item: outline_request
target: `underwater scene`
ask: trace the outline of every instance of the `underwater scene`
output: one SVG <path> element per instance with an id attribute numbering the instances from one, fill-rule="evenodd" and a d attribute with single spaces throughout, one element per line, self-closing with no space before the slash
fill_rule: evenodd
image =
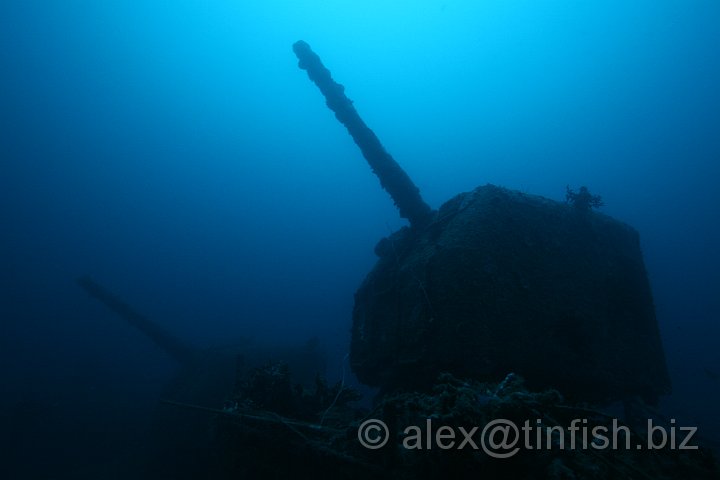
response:
<path id="1" fill-rule="evenodd" d="M 578 2 L 545 0 L 296 0 L 179 0 L 175 1 L 5 0 L 0 9 L 0 479 L 263 479 L 267 478 L 613 480 L 720 479 L 720 3 L 711 0 Z"/>

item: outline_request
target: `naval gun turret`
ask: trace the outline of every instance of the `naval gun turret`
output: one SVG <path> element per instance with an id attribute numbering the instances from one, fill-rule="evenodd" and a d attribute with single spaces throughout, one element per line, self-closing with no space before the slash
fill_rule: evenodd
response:
<path id="1" fill-rule="evenodd" d="M 410 225 L 379 241 L 375 249 L 378 261 L 355 294 L 350 365 L 361 381 L 385 390 L 429 387 L 441 372 L 479 380 L 499 381 L 510 372 L 521 374 L 532 388 L 556 388 L 572 399 L 607 402 L 639 396 L 651 401 L 671 388 L 637 230 L 624 223 L 589 209 L 491 185 L 482 186 L 451 198 L 435 212 L 423 201 L 419 190 L 360 117 L 353 104 L 306 42 L 299 41 L 292 46 L 301 66 L 319 88 L 338 120 L 345 126 L 383 186 Z"/>

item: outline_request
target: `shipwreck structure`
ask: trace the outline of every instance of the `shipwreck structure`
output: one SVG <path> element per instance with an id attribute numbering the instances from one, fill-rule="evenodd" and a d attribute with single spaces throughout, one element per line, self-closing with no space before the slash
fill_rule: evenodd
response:
<path id="1" fill-rule="evenodd" d="M 151 471 L 151 478 L 389 478 L 521 478 L 542 480 L 564 478 L 718 479 L 716 462 L 706 449 L 666 449 L 647 452 L 631 448 L 531 448 L 521 441 L 509 456 L 503 438 L 499 445 L 453 449 L 408 447 L 401 432 L 410 425 L 425 426 L 421 437 L 430 439 L 434 421 L 438 427 L 459 429 L 506 418 L 518 425 L 530 418 L 562 435 L 581 417 L 587 430 L 617 428 L 617 419 L 587 403 L 627 399 L 628 426 L 633 427 L 633 410 L 657 414 L 634 397 L 652 401 L 671 388 L 637 231 L 628 225 L 591 210 L 603 202 L 586 189 L 567 190 L 568 204 L 487 184 L 454 197 L 435 210 L 424 202 L 417 187 L 383 146 L 311 48 L 302 40 L 293 46 L 301 66 L 320 89 L 339 121 L 345 126 L 409 225 L 379 241 L 374 250 L 380 259 L 355 293 L 350 361 L 354 371 L 362 382 L 382 388 L 371 411 L 353 404 L 360 396 L 342 380 L 331 386 L 317 372 L 323 363 L 314 347 L 293 353 L 273 351 L 273 362 L 259 362 L 265 355 L 243 348 L 235 352 L 195 348 L 179 340 L 87 276 L 77 280 L 80 287 L 178 361 L 182 396 L 166 393 L 165 440 L 169 446 Z M 651 432 L 626 428 L 632 445 L 645 445 Z M 255 358 L 254 365 L 237 365 L 239 357 Z M 661 424 L 674 429 L 674 418 Z M 379 434 L 377 421 L 387 428 Z"/>
<path id="2" fill-rule="evenodd" d="M 211 408 L 221 408 L 232 395 L 239 375 L 270 362 L 280 362 L 293 364 L 295 381 L 305 384 L 313 383 L 317 374 L 325 374 L 325 352 L 315 339 L 296 345 L 257 345 L 246 339 L 238 339 L 237 344 L 229 347 L 210 347 L 202 348 L 180 339 L 156 322 L 141 313 L 120 297 L 88 276 L 77 278 L 76 283 L 92 298 L 98 301 L 145 337 L 178 365 L 177 374 L 166 386 L 163 393 L 165 399 L 175 402 L 193 404 Z"/>
<path id="3" fill-rule="evenodd" d="M 387 391 L 429 387 L 441 372 L 484 381 L 498 381 L 510 372 L 521 374 L 532 388 L 556 388 L 572 399 L 595 401 L 610 401 L 640 396 L 651 402 L 671 388 L 637 230 L 608 216 L 559 202 L 490 185 L 455 196 L 434 212 L 422 199 L 418 188 L 387 152 L 371 129 L 364 123 L 344 91 L 306 42 L 299 41 L 292 46 L 300 64 L 326 99 L 327 105 L 348 131 L 409 225 L 381 241 L 375 247 L 379 260 L 355 294 L 350 363 L 359 380 Z"/>

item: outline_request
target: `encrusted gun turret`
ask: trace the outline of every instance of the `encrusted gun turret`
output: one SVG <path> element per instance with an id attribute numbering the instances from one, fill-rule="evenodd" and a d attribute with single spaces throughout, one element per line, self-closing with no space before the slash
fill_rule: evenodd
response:
<path id="1" fill-rule="evenodd" d="M 338 119 L 344 124 L 401 212 L 414 228 L 404 228 L 381 241 L 375 249 L 380 258 L 355 295 L 351 353 L 352 368 L 362 382 L 389 390 L 430 386 L 440 372 L 483 380 L 502 380 L 510 371 L 524 376 L 533 388 L 555 387 L 573 399 L 601 401 L 623 399 L 639 395 L 651 401 L 670 390 L 670 382 L 637 232 L 628 225 L 590 210 L 581 215 L 570 205 L 489 185 L 456 196 L 441 206 L 436 215 L 420 198 L 419 191 L 360 118 L 351 102 L 306 42 L 297 42 L 293 47 L 302 67 L 321 91 Z"/>

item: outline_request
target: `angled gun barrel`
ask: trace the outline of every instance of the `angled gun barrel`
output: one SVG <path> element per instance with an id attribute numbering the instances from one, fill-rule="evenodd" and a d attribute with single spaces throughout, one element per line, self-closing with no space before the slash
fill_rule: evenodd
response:
<path id="1" fill-rule="evenodd" d="M 383 188 L 390 194 L 402 217 L 408 219 L 412 227 L 422 227 L 431 222 L 434 213 L 421 197 L 419 189 L 401 167 L 385 149 L 375 134 L 364 122 L 355 109 L 352 101 L 344 94 L 344 87 L 333 80 L 330 72 L 305 41 L 298 41 L 292 47 L 299 60 L 299 67 L 307 72 L 310 79 L 320 90 L 326 99 L 327 106 L 334 112 L 336 117 L 346 128 L 359 148 L 373 171 L 378 177 Z"/>
<path id="2" fill-rule="evenodd" d="M 191 360 L 196 350 L 182 342 L 154 322 L 139 313 L 117 296 L 107 290 L 88 276 L 77 278 L 76 283 L 92 297 L 98 300 L 111 310 L 116 313 L 129 324 L 144 334 L 156 345 L 167 353 L 178 362 L 184 364 Z"/>

